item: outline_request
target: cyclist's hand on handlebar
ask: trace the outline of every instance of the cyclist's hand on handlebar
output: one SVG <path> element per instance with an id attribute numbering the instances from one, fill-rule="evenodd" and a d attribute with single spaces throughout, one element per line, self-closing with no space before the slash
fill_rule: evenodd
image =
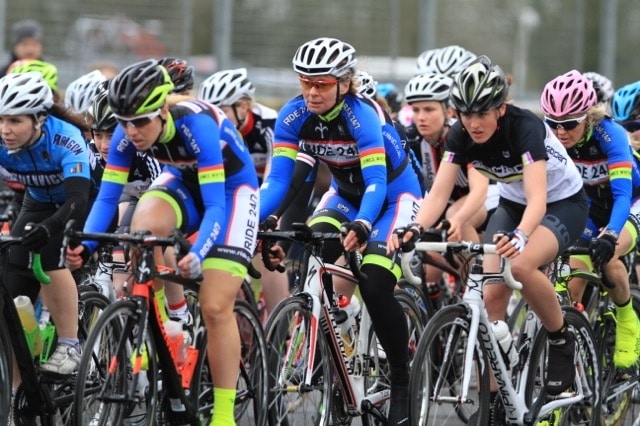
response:
<path id="1" fill-rule="evenodd" d="M 277 229 L 278 223 L 278 217 L 274 215 L 269 215 L 264 221 L 259 224 L 259 230 L 264 231 L 272 231 Z"/>
<path id="2" fill-rule="evenodd" d="M 361 220 L 357 220 L 347 223 L 343 223 L 341 227 L 341 232 L 343 239 L 342 243 L 346 251 L 351 252 L 358 250 L 363 251 L 365 247 L 371 231 L 371 225 Z"/>
<path id="3" fill-rule="evenodd" d="M 65 257 L 65 265 L 71 270 L 75 270 L 80 268 L 88 261 L 90 257 L 90 252 L 84 245 L 80 245 L 72 249 L 70 246 L 66 246 Z"/>
<path id="4" fill-rule="evenodd" d="M 615 252 L 615 248 L 617 243 L 617 238 L 609 234 L 604 233 L 597 238 L 592 239 L 589 246 L 590 254 L 593 264 L 596 269 L 601 269 L 612 259 Z"/>
<path id="5" fill-rule="evenodd" d="M 425 229 L 419 223 L 415 222 L 406 227 L 396 228 L 392 234 L 387 242 L 387 253 L 388 255 L 393 253 L 400 249 L 405 243 L 410 242 L 414 243 L 419 240 L 421 236 Z"/>
<path id="6" fill-rule="evenodd" d="M 196 279 L 200 277 L 202 273 L 201 264 L 200 259 L 194 254 L 190 252 L 178 261 L 178 267 L 181 275 L 185 278 Z"/>
<path id="7" fill-rule="evenodd" d="M 51 234 L 49 230 L 44 224 L 40 223 L 36 224 L 32 223 L 27 223 L 29 224 L 25 225 L 23 237 L 22 244 L 26 249 L 32 251 L 36 251 L 40 249 L 46 245 L 51 236 Z"/>
<path id="8" fill-rule="evenodd" d="M 525 246 L 528 241 L 528 237 L 519 229 L 517 227 L 514 231 L 508 232 L 500 231 L 493 236 L 493 240 L 497 247 L 497 254 L 507 258 L 515 258 L 523 251 Z"/>
<path id="9" fill-rule="evenodd" d="M 457 242 L 462 240 L 462 224 L 457 218 L 453 217 L 452 218 L 444 220 L 436 226 L 436 229 L 443 230 L 443 233 L 446 232 L 446 241 L 455 241 Z"/>
<path id="10" fill-rule="evenodd" d="M 271 264 L 277 267 L 279 265 L 283 262 L 286 255 L 285 251 L 284 250 L 280 245 L 276 244 L 272 246 L 271 246 L 269 250 L 269 260 Z"/>

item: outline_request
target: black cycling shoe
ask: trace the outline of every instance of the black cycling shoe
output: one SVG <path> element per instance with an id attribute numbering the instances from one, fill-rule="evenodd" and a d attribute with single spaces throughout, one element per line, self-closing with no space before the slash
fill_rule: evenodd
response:
<path id="1" fill-rule="evenodd" d="M 547 364 L 545 374 L 544 387 L 548 395 L 553 396 L 558 395 L 572 386 L 575 380 L 575 367 L 574 363 L 575 343 L 575 337 L 571 331 L 564 326 L 560 337 L 552 336 L 553 332 L 549 334 L 548 343 L 548 351 Z"/>
<path id="2" fill-rule="evenodd" d="M 390 404 L 389 408 L 387 426 L 409 426 L 408 411 L 408 399 L 409 395 L 408 388 L 408 384 L 397 384 L 391 383 L 391 389 Z"/>

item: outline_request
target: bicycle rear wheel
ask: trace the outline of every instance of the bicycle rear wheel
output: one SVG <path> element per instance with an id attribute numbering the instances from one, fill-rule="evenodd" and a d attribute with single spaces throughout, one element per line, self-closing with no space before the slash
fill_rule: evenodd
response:
<path id="1" fill-rule="evenodd" d="M 569 397 L 577 394 L 579 388 L 583 388 L 584 399 L 565 408 L 558 409 L 537 420 L 546 421 L 552 424 L 590 425 L 595 426 L 601 424 L 600 411 L 600 399 L 602 395 L 602 390 L 600 380 L 601 371 L 600 366 L 600 355 L 597 350 L 596 341 L 589 323 L 583 314 L 571 307 L 562 306 L 562 308 L 567 326 L 573 331 L 576 341 L 576 357 L 575 361 L 578 367 L 575 382 L 566 393 Z M 525 401 L 528 407 L 532 407 L 542 388 L 545 368 L 547 363 L 553 361 L 547 359 L 547 331 L 541 327 L 535 338 L 531 351 L 527 381 L 525 388 Z M 562 394 L 552 399 L 562 399 Z"/>
<path id="2" fill-rule="evenodd" d="M 132 340 L 137 331 L 138 314 L 135 302 L 128 300 L 122 300 L 110 305 L 101 315 L 93 327 L 86 342 L 78 371 L 77 386 L 74 403 L 74 421 L 78 424 L 110 425 L 114 424 L 143 425 L 152 423 L 158 402 L 157 395 L 158 370 L 154 344 L 148 334 L 144 332 L 145 338 L 140 344 L 141 350 L 140 358 L 141 368 L 137 372 L 135 367 L 136 357 L 132 348 Z"/>
<path id="3" fill-rule="evenodd" d="M 374 330 L 371 328 L 369 336 L 367 348 L 367 369 L 364 374 L 366 375 L 364 383 L 366 395 L 390 389 L 389 367 L 387 361 L 386 355 L 378 340 Z M 409 333 L 408 346 L 410 357 L 410 362 L 412 362 L 417 350 L 418 342 L 424 328 L 424 321 L 423 313 L 414 300 L 411 294 L 403 289 L 399 289 L 394 292 L 394 296 L 401 306 L 404 312 Z M 385 422 L 372 413 L 364 413 L 362 417 L 362 422 L 364 426 L 383 426 Z M 376 408 L 386 416 L 388 412 L 389 401 L 388 399 L 383 402 L 376 405 Z"/>
<path id="4" fill-rule="evenodd" d="M 325 336 L 318 323 L 313 322 L 306 297 L 300 295 L 288 298 L 281 302 L 270 316 L 266 329 L 269 366 L 268 370 L 270 395 L 268 413 L 270 425 L 327 425 L 331 414 L 330 403 L 332 384 L 332 364 Z M 312 366 L 311 385 L 305 385 L 306 369 L 310 362 Z M 311 344 L 312 339 L 316 339 L 316 350 L 312 353 Z"/>
<path id="5" fill-rule="evenodd" d="M 428 322 L 420 338 L 412 366 L 409 392 L 411 396 L 409 405 L 410 421 L 411 425 L 419 426 L 448 424 L 460 419 L 466 422 L 474 411 L 478 410 L 478 424 L 488 424 L 490 404 L 489 381 L 489 368 L 488 357 L 480 345 L 475 345 L 469 392 L 465 401 L 461 399 L 462 395 L 464 364 L 464 356 L 468 343 L 471 314 L 463 304 L 443 307 Z"/>

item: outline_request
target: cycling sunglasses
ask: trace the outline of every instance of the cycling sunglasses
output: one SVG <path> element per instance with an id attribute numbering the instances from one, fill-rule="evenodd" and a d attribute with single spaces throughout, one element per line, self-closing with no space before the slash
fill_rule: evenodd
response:
<path id="1" fill-rule="evenodd" d="M 125 117 L 114 114 L 114 116 L 116 119 L 123 127 L 132 126 L 136 128 L 140 128 L 147 125 L 154 119 L 160 115 L 161 110 L 160 108 L 156 110 L 149 113 L 137 115 L 132 117 Z"/>
<path id="2" fill-rule="evenodd" d="M 568 131 L 575 129 L 577 126 L 587 118 L 586 114 L 580 117 L 564 120 L 554 120 L 546 116 L 545 117 L 545 121 L 549 127 L 554 130 L 562 129 Z"/>
<path id="3" fill-rule="evenodd" d="M 633 133 L 639 130 L 640 130 L 640 121 L 627 121 L 629 122 L 624 122 L 620 124 L 628 131 L 628 132 Z"/>
<path id="4" fill-rule="evenodd" d="M 298 77 L 303 90 L 311 90 L 311 88 L 315 88 L 319 92 L 326 92 L 328 91 L 339 83 L 339 80 L 336 79 L 332 80 L 322 80 L 314 81 L 309 79 L 305 77 Z"/>

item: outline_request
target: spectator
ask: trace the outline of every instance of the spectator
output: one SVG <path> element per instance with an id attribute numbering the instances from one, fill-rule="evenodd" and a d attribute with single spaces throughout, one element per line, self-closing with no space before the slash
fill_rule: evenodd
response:
<path id="1" fill-rule="evenodd" d="M 27 59 L 41 59 L 43 49 L 42 38 L 43 34 L 41 25 L 37 22 L 33 20 L 23 20 L 15 23 L 12 28 L 11 37 L 11 56 L 7 64 L 4 65 L 0 71 L 0 76 L 6 75 L 9 65 L 18 60 Z"/>

